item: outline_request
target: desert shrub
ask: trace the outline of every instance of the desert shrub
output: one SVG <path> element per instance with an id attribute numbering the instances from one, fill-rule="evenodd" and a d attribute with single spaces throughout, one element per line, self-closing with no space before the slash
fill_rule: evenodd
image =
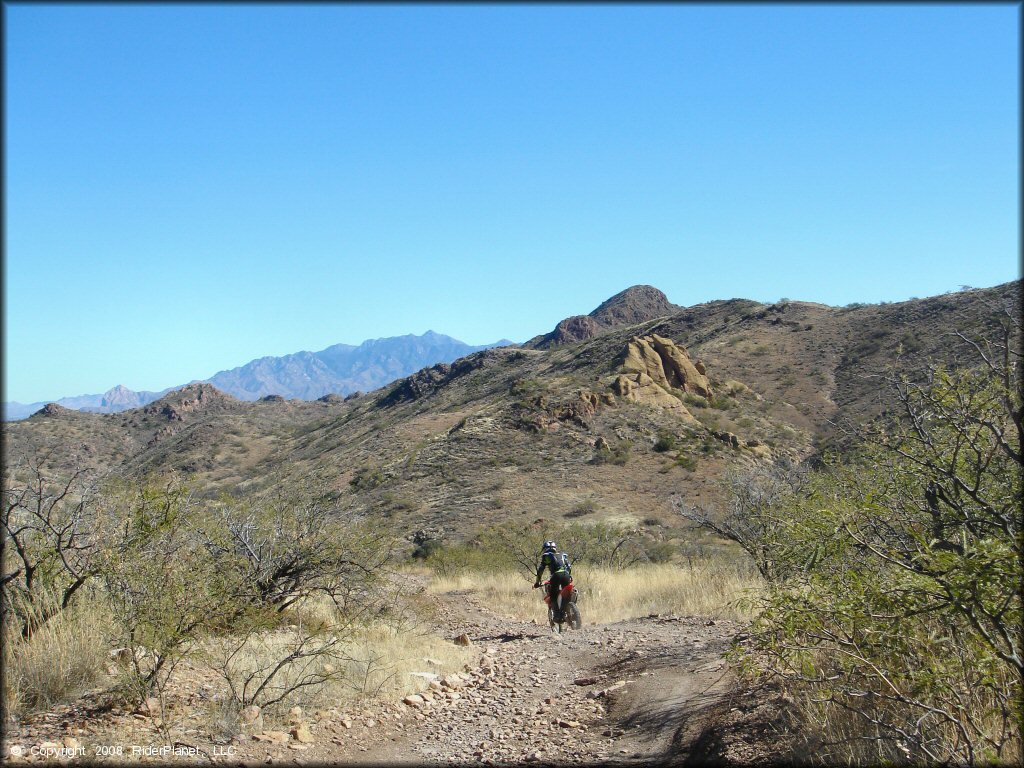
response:
<path id="1" fill-rule="evenodd" d="M 674 464 L 684 469 L 692 471 L 695 470 L 698 464 L 698 459 L 695 455 L 681 451 L 675 456 Z"/>
<path id="2" fill-rule="evenodd" d="M 497 545 L 485 534 L 482 541 L 480 536 L 472 543 L 441 545 L 434 546 L 425 558 L 425 563 L 439 576 L 450 577 L 469 572 L 480 572 L 497 567 L 512 567 L 514 563 L 511 552 Z"/>
<path id="3" fill-rule="evenodd" d="M 101 549 L 105 536 L 102 518 L 96 513 L 97 485 L 89 473 L 81 469 L 62 474 L 48 472 L 43 469 L 45 458 L 31 457 L 24 467 L 15 467 L 4 474 L 0 523 L 3 547 L 0 604 L 5 625 L 11 617 L 19 624 L 22 637 L 28 638 L 33 631 L 70 605 L 76 593 L 98 573 Z"/>
<path id="4" fill-rule="evenodd" d="M 609 463 L 621 466 L 627 464 L 630 458 L 632 449 L 632 442 L 628 440 L 622 440 L 613 445 L 603 445 L 594 449 L 594 453 L 591 463 L 596 464 L 604 464 Z"/>
<path id="5" fill-rule="evenodd" d="M 112 644 L 131 649 L 120 668 L 119 690 L 140 702 L 155 694 L 160 700 L 178 664 L 215 645 L 228 650 L 218 666 L 240 706 L 257 701 L 269 705 L 314 682 L 345 638 L 370 616 L 378 617 L 397 597 L 387 586 L 387 567 L 393 548 L 390 538 L 378 528 L 351 518 L 340 505 L 338 495 L 315 486 L 295 495 L 271 491 L 240 499 L 201 500 L 176 480 L 108 483 L 90 495 L 74 493 L 37 477 L 35 486 L 4 482 L 6 551 L 22 552 L 15 562 L 5 558 L 5 610 L 18 621 L 4 621 L 6 661 L 17 674 L 9 678 L 4 700 L 27 706 L 49 703 L 70 678 L 88 683 Z M 100 595 L 110 621 L 88 627 L 80 616 L 79 597 L 87 592 Z M 313 622 L 300 611 L 312 598 L 330 602 L 331 612 Z M 286 610 L 299 629 L 285 639 L 279 634 Z M 246 668 L 244 660 L 261 660 Z"/>
<path id="6" fill-rule="evenodd" d="M 598 506 L 594 499 L 586 499 L 575 504 L 569 512 L 565 513 L 566 517 L 572 518 L 585 516 L 597 512 Z"/>
<path id="7" fill-rule="evenodd" d="M 699 408 L 705 408 L 709 407 L 709 403 L 707 399 L 700 395 L 692 393 L 686 393 L 684 396 L 684 404 Z"/>
<path id="8" fill-rule="evenodd" d="M 652 541 L 644 546 L 644 551 L 647 561 L 651 563 L 667 563 L 672 560 L 677 551 L 677 547 L 668 541 Z"/>
<path id="9" fill-rule="evenodd" d="M 615 465 L 622 466 L 628 463 L 631 456 L 632 448 L 632 442 L 627 440 L 623 440 L 614 445 L 611 450 L 610 462 Z"/>
<path id="10" fill-rule="evenodd" d="M 813 753 L 823 762 L 1013 763 L 1021 760 L 1021 621 L 1020 566 L 1022 471 L 1021 445 L 1024 428 L 1020 363 L 1020 324 L 1014 311 L 1006 311 L 987 337 L 956 336 L 977 365 L 950 371 L 939 365 L 886 374 L 899 410 L 870 424 L 846 426 L 859 447 L 843 461 L 825 458 L 820 469 L 800 474 L 768 473 L 733 484 L 731 506 L 716 513 L 690 510 L 688 517 L 740 543 L 766 577 L 767 588 L 758 599 L 750 655 L 740 654 L 752 671 L 781 678 L 803 704 Z"/>
<path id="11" fill-rule="evenodd" d="M 677 445 L 677 437 L 671 433 L 661 432 L 657 437 L 653 445 L 653 450 L 660 453 L 669 451 L 675 449 Z"/>
<path id="12" fill-rule="evenodd" d="M 383 493 L 381 499 L 381 504 L 385 506 L 388 513 L 403 512 L 413 511 L 419 508 L 419 501 L 410 496 L 392 493 Z"/>
<path id="13" fill-rule="evenodd" d="M 111 490 L 103 501 L 103 511 L 117 533 L 103 550 L 102 583 L 114 617 L 114 635 L 117 645 L 142 650 L 130 656 L 130 663 L 122 670 L 121 689 L 133 699 L 143 701 L 154 691 L 160 699 L 174 669 L 196 645 L 204 630 L 214 624 L 229 624 L 237 610 L 221 563 L 205 548 L 195 529 L 202 521 L 196 501 L 182 484 L 171 481 L 165 485 L 123 486 Z"/>
<path id="14" fill-rule="evenodd" d="M 378 487 L 384 483 L 386 479 L 382 471 L 379 467 L 371 465 L 368 465 L 358 468 L 349 483 L 354 491 L 362 491 L 371 490 Z"/>

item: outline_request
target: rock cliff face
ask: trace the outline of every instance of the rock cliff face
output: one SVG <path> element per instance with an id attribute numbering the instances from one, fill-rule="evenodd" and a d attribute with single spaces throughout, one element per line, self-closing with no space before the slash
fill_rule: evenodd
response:
<path id="1" fill-rule="evenodd" d="M 655 334 L 641 337 L 635 337 L 629 343 L 621 368 L 626 372 L 645 374 L 657 384 L 666 389 L 676 389 L 710 398 L 712 397 L 711 387 L 703 365 L 699 360 L 695 363 L 690 360 L 685 348 L 678 346 L 671 340 Z"/>
<path id="2" fill-rule="evenodd" d="M 684 348 L 677 345 L 670 339 L 653 334 L 631 339 L 619 364 L 620 373 L 604 381 L 616 395 L 626 400 L 652 406 L 671 412 L 688 424 L 695 425 L 699 423 L 685 407 L 682 400 L 672 391 L 697 394 L 707 398 L 712 396 L 711 386 L 702 363 L 691 361 Z"/>

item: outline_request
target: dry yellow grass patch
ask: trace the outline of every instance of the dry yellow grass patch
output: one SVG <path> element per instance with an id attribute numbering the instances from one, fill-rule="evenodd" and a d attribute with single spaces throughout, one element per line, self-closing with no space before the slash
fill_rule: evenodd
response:
<path id="1" fill-rule="evenodd" d="M 82 594 L 66 609 L 57 613 L 34 632 L 29 640 L 22 639 L 19 623 L 10 616 L 3 629 L 4 697 L 5 710 L 14 715 L 47 708 L 54 703 L 71 698 L 105 676 L 109 649 L 108 635 L 111 619 L 107 605 L 93 595 Z M 60 603 L 57 594 L 46 594 L 43 599 L 44 604 L 28 611 L 36 616 Z"/>
<path id="2" fill-rule="evenodd" d="M 417 673 L 430 673 L 442 676 L 450 672 L 461 671 L 478 650 L 457 646 L 447 639 L 429 633 L 393 626 L 381 625 L 367 629 L 349 643 L 346 649 L 350 656 L 345 676 L 351 689 L 363 693 L 388 697 L 399 697 L 427 688 L 430 679 Z"/>
<path id="3" fill-rule="evenodd" d="M 270 723 L 291 707 L 324 708 L 342 706 L 364 698 L 396 698 L 425 689 L 433 677 L 460 670 L 472 658 L 472 652 L 430 632 L 411 611 L 397 612 L 363 625 L 347 624 L 328 600 L 309 597 L 283 613 L 281 626 L 244 635 L 232 635 L 207 639 L 202 657 L 225 680 L 230 677 L 236 694 L 262 705 Z"/>
<path id="4" fill-rule="evenodd" d="M 603 624 L 656 613 L 670 613 L 740 620 L 750 619 L 751 615 L 737 602 L 751 591 L 759 588 L 759 579 L 743 568 L 706 561 L 695 561 L 692 565 L 652 564 L 619 570 L 578 565 L 573 568 L 574 581 L 580 590 L 579 605 L 585 624 Z M 532 579 L 521 572 L 504 571 L 498 572 L 463 574 L 448 578 L 434 577 L 429 590 L 438 593 L 467 590 L 484 601 L 496 612 L 518 620 L 546 620 L 546 610 L 539 590 L 532 590 Z"/>

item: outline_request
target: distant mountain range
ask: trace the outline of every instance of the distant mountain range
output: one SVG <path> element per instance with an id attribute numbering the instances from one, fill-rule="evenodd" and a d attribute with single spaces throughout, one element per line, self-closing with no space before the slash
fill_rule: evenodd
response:
<path id="1" fill-rule="evenodd" d="M 238 399 L 251 401 L 277 394 L 287 399 L 313 400 L 331 394 L 343 396 L 359 391 L 370 391 L 436 363 L 448 363 L 476 351 L 515 344 L 505 339 L 492 344 L 472 346 L 445 335 L 428 331 L 423 334 L 368 340 L 359 345 L 336 344 L 318 352 L 303 351 L 278 357 L 263 357 L 233 369 L 221 371 L 202 381 L 212 383 L 220 390 Z M 102 394 L 82 395 L 62 398 L 54 402 L 65 408 L 87 412 L 114 413 L 147 405 L 181 385 L 158 391 L 133 391 L 120 384 Z M 50 400 L 27 404 L 4 402 L 4 421 L 23 419 L 38 411 Z"/>

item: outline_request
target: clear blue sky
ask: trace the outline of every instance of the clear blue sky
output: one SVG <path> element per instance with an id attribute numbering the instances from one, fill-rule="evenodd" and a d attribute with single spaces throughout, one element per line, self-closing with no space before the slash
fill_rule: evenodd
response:
<path id="1" fill-rule="evenodd" d="M 26 402 L 104 391 L 115 384 L 156 391 L 261 357 L 434 329 L 470 343 L 526 339 L 634 284 L 653 284 L 683 306 L 737 296 L 772 302 L 781 297 L 830 303 L 893 301 L 1004 282 L 1018 277 L 1019 126 L 1019 11 L 1016 5 L 775 5 L 521 6 L 25 5 L 6 5 L 5 398 Z"/>

